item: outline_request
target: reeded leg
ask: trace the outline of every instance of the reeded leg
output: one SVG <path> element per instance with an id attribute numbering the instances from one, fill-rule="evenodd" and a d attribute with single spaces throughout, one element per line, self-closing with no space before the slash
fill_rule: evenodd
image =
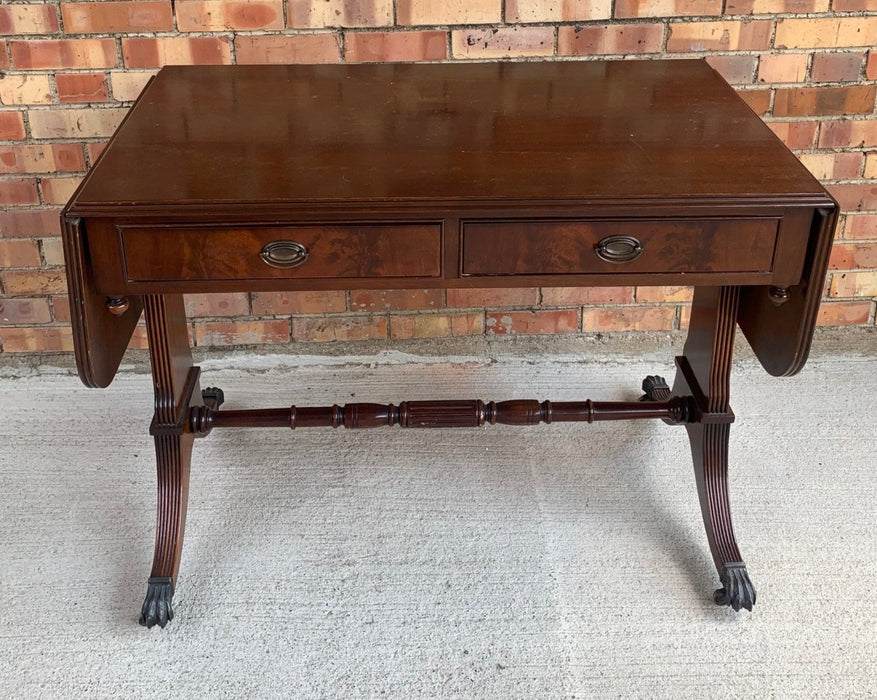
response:
<path id="1" fill-rule="evenodd" d="M 743 608 L 752 610 L 757 595 L 750 580 L 735 538 L 732 521 L 728 488 L 728 453 L 730 424 L 691 424 L 687 426 L 691 447 L 702 514 L 711 552 L 723 587 L 715 592 L 714 599 L 717 604 L 731 606 L 736 612 Z"/>
<path id="2" fill-rule="evenodd" d="M 193 368 L 186 327 L 182 295 L 149 295 L 144 298 L 155 396 L 155 413 L 150 432 L 154 436 L 156 452 L 158 491 L 156 537 L 153 564 L 145 600 L 141 611 L 140 624 L 150 628 L 157 624 L 164 628 L 173 617 L 172 598 L 177 578 L 183 541 L 187 505 L 190 464 L 193 438 L 187 419 L 190 404 L 202 402 L 198 384 L 198 368 Z"/>
<path id="3" fill-rule="evenodd" d="M 756 599 L 756 594 L 743 561 L 734 535 L 728 490 L 728 451 L 730 427 L 733 417 L 729 404 L 729 383 L 740 288 L 732 287 L 696 288 L 692 309 L 691 321 L 683 357 L 677 359 L 679 369 L 673 391 L 677 395 L 694 395 L 697 407 L 695 420 L 687 424 L 702 515 L 712 555 L 723 587 L 716 592 L 714 598 L 717 604 L 731 606 L 736 612 L 745 607 L 751 611 Z"/>

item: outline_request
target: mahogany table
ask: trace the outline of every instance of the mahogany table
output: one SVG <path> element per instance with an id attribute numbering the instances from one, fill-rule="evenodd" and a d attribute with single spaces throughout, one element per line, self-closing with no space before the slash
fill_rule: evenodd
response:
<path id="1" fill-rule="evenodd" d="M 166 67 L 150 82 L 62 214 L 76 356 L 81 380 L 90 387 L 110 384 L 139 317 L 145 311 L 155 397 L 152 426 L 157 455 L 158 503 L 155 555 L 140 623 L 165 626 L 173 615 L 171 601 L 180 565 L 192 441 L 218 427 L 241 426 L 447 427 L 654 418 L 688 428 L 706 535 L 720 579 L 716 603 L 751 610 L 756 595 L 735 539 L 728 498 L 729 380 L 735 329 L 739 325 L 767 373 L 781 377 L 801 370 L 809 350 L 838 208 L 832 198 L 708 64 L 695 60 L 582 62 Z M 224 411 L 220 389 L 200 389 L 188 342 L 183 293 L 391 288 L 547 286 L 692 285 L 695 289 L 689 330 L 672 389 L 659 377 L 646 377 L 640 402 L 432 401 Z"/>

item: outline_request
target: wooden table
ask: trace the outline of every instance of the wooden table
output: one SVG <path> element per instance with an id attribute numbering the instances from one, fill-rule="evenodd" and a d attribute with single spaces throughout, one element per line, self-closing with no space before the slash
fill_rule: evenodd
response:
<path id="1" fill-rule="evenodd" d="M 777 377 L 798 372 L 807 359 L 838 208 L 830 196 L 722 79 L 704 61 L 659 60 L 520 63 L 166 67 L 151 81 L 62 214 L 76 356 L 80 377 L 90 387 L 109 385 L 141 313 L 145 310 L 155 396 L 153 434 L 159 471 L 156 549 L 140 623 L 164 626 L 171 618 L 183 537 L 193 439 L 227 426 L 444 427 L 652 418 L 687 427 L 707 537 L 722 585 L 716 603 L 751 609 L 756 596 L 734 536 L 728 499 L 729 379 L 735 330 L 738 324 L 767 372 Z M 182 295 L 186 293 L 375 288 L 584 286 L 693 285 L 695 289 L 689 332 L 671 390 L 660 377 L 645 378 L 643 402 L 430 401 L 237 411 L 221 410 L 222 391 L 199 388 L 199 369 L 192 364 Z"/>

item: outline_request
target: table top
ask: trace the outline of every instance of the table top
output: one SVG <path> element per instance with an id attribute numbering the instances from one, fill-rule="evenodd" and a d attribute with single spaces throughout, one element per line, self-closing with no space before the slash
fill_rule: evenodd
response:
<path id="1" fill-rule="evenodd" d="M 148 86 L 70 205 L 71 215 L 112 206 L 136 208 L 172 204 L 451 201 L 459 204 L 518 200 L 599 202 L 607 199 L 742 198 L 777 201 L 826 200 L 822 187 L 715 71 L 701 60 L 651 60 L 500 63 L 249 66 L 176 66 L 163 68 Z"/>

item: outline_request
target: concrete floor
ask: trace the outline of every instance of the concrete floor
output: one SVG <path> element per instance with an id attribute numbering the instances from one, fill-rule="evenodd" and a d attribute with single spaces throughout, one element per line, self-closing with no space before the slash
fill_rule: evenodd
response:
<path id="1" fill-rule="evenodd" d="M 142 357 L 133 356 L 108 390 L 87 390 L 71 375 L 69 358 L 5 359 L 0 364 L 0 557 L 0 697 L 140 697 L 271 698 L 875 697 L 877 538 L 877 386 L 875 333 L 820 333 L 809 365 L 796 378 L 771 379 L 741 347 L 732 382 L 731 488 L 737 536 L 759 594 L 755 611 L 735 613 L 710 602 L 717 582 L 702 527 L 684 430 L 654 422 L 428 431 L 222 430 L 196 443 L 186 543 L 171 626 L 147 631 L 136 624 L 150 562 L 154 522 L 154 463 L 149 436 L 151 390 Z M 206 383 L 224 387 L 229 408 L 437 398 L 633 399 L 644 374 L 671 374 L 676 335 L 635 339 L 604 337 L 346 347 L 333 356 L 217 353 L 200 358 Z"/>

